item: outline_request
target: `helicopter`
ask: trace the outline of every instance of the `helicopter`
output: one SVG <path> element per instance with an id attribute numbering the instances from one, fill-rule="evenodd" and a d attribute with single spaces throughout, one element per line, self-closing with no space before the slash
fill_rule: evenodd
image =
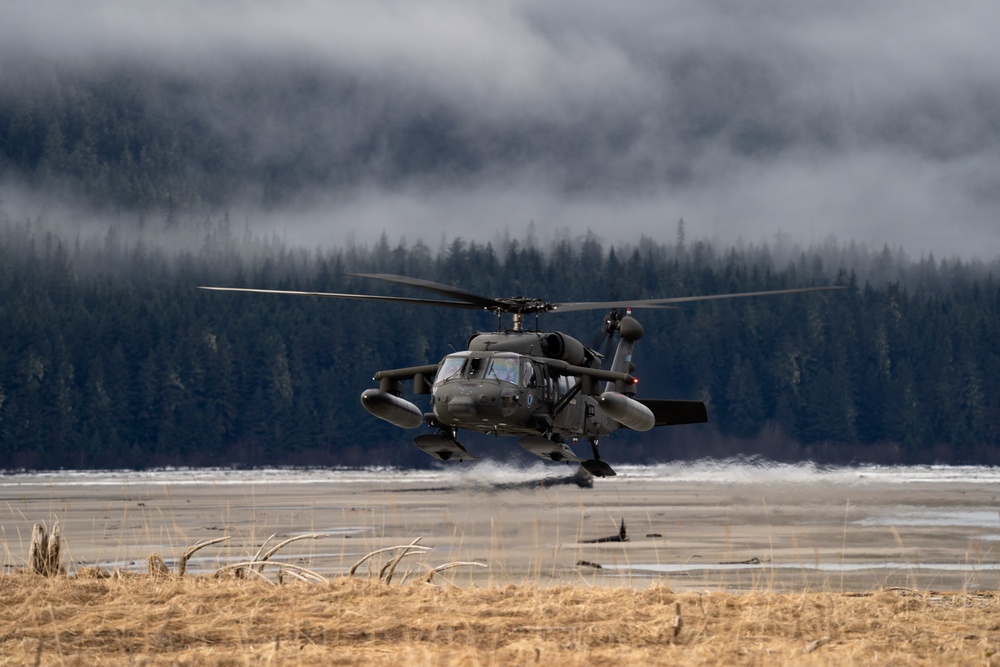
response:
<path id="1" fill-rule="evenodd" d="M 429 280 L 387 273 L 347 273 L 351 277 L 383 281 L 432 292 L 447 299 L 230 287 L 200 286 L 207 290 L 364 300 L 488 311 L 497 316 L 496 330 L 470 334 L 466 350 L 449 353 L 439 363 L 378 371 L 372 378 L 380 384 L 361 393 L 361 403 L 369 413 L 405 430 L 426 426 L 433 430 L 413 437 L 414 445 L 439 460 L 476 460 L 457 438 L 460 430 L 515 437 L 524 449 L 548 461 L 577 462 L 595 478 L 617 475 L 600 454 L 599 440 L 622 428 L 645 432 L 655 427 L 702 423 L 709 421 L 704 401 L 638 397 L 633 356 L 636 344 L 645 332 L 631 310 L 665 308 L 697 301 L 777 295 L 843 289 L 838 285 L 765 291 L 618 301 L 556 302 L 525 296 L 493 298 Z M 611 309 L 602 321 L 602 339 L 611 344 L 615 336 L 619 339 L 610 363 L 604 368 L 606 355 L 560 331 L 543 331 L 538 328 L 540 314 Z M 403 396 L 403 381 L 411 381 L 414 394 L 430 396 L 431 411 L 425 412 Z M 567 441 L 583 439 L 589 440 L 592 457 L 579 457 Z M 534 328 L 525 327 L 525 317 L 534 315 Z M 510 325 L 504 325 L 504 315 L 511 316 Z"/>

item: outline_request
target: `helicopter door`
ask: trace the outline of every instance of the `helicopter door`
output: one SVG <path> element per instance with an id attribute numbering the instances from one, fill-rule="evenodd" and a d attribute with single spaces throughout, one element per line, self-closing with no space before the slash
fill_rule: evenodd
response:
<path id="1" fill-rule="evenodd" d="M 538 383 L 542 391 L 542 400 L 549 404 L 553 399 L 554 393 L 553 382 L 551 377 L 548 372 L 548 366 L 541 364 L 536 367 L 539 375 Z"/>

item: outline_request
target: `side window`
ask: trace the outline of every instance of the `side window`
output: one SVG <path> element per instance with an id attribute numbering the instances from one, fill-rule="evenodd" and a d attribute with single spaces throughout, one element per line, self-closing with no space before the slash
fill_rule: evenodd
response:
<path id="1" fill-rule="evenodd" d="M 524 387 L 531 388 L 535 387 L 536 385 L 534 366 L 531 362 L 525 362 L 523 369 L 523 383 Z"/>

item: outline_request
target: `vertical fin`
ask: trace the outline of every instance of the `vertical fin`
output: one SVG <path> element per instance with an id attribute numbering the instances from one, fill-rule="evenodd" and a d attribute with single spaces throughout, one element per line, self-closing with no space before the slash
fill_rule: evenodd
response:
<path id="1" fill-rule="evenodd" d="M 633 370 L 632 358 L 635 342 L 641 338 L 644 332 L 642 327 L 636 319 L 631 316 L 630 309 L 625 317 L 621 318 L 616 327 L 619 334 L 619 341 L 610 370 L 619 373 L 629 373 Z M 616 390 L 609 381 L 604 389 L 611 391 Z"/>

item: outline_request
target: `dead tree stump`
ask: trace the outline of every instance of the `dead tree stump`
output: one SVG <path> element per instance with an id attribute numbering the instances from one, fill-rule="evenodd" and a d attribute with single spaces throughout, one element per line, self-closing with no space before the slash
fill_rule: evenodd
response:
<path id="1" fill-rule="evenodd" d="M 51 534 L 47 534 L 43 524 L 37 523 L 33 527 L 28 556 L 28 565 L 32 572 L 45 576 L 56 576 L 62 572 L 60 560 L 61 540 L 61 530 L 58 520 L 53 526 Z"/>

